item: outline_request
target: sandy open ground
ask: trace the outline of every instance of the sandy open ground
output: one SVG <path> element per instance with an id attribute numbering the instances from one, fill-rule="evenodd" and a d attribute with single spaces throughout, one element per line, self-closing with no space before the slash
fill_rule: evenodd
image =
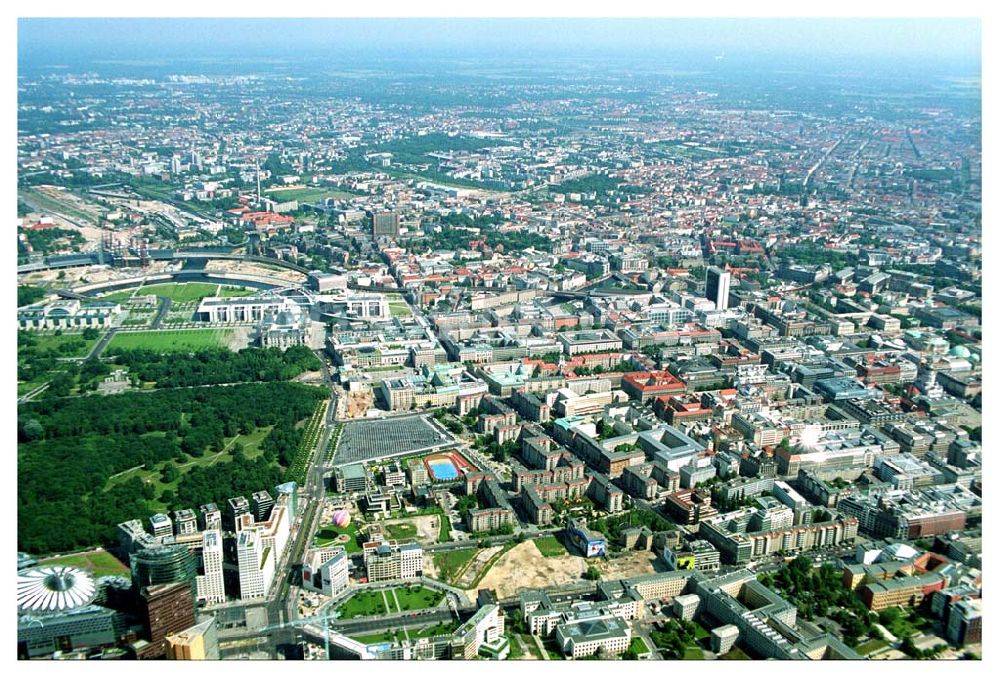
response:
<path id="1" fill-rule="evenodd" d="M 650 551 L 637 551 L 635 552 L 628 552 L 609 560 L 594 560 L 595 564 L 602 573 L 602 579 L 624 578 L 651 574 L 658 570 L 655 565 L 659 564 L 659 570 L 666 570 L 666 565 L 661 561 L 657 561 L 655 554 Z"/>
<path id="2" fill-rule="evenodd" d="M 470 597 L 475 598 L 479 589 L 495 589 L 499 598 L 511 596 L 526 588 L 537 588 L 562 585 L 579 581 L 589 565 L 593 564 L 601 571 L 602 579 L 633 577 L 653 573 L 666 567 L 649 551 L 629 552 L 609 560 L 595 559 L 587 560 L 581 556 L 570 554 L 547 558 L 542 555 L 533 541 L 525 541 L 510 550 L 497 561 L 475 589 L 466 590 Z M 459 586 L 468 588 L 480 570 L 470 568 L 461 579 Z M 488 559 L 481 553 L 478 559 L 484 562 Z"/>
<path id="3" fill-rule="evenodd" d="M 586 560 L 580 556 L 566 555 L 545 559 L 533 541 L 525 541 L 514 547 L 499 559 L 475 589 L 466 592 L 474 600 L 479 589 L 495 589 L 499 598 L 514 596 L 523 589 L 562 585 L 578 581 L 586 568 Z"/>
<path id="4" fill-rule="evenodd" d="M 306 275 L 294 270 L 269 266 L 257 263 L 237 260 L 224 260 L 207 260 L 205 268 L 214 271 L 222 271 L 233 273 L 253 274 L 286 280 L 291 282 L 302 283 L 306 281 Z"/>

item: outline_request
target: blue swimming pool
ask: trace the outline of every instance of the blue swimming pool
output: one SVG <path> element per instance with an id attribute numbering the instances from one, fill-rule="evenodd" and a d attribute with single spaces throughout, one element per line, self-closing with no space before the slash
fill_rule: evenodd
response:
<path id="1" fill-rule="evenodd" d="M 431 469 L 432 475 L 435 480 L 444 481 L 452 480 L 459 477 L 459 472 L 454 463 L 448 459 L 439 459 L 432 461 L 428 461 L 428 464 Z"/>

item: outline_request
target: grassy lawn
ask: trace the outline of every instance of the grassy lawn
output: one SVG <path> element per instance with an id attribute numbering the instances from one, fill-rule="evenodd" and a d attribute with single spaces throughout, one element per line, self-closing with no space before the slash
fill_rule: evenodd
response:
<path id="1" fill-rule="evenodd" d="M 175 351 L 195 351 L 208 348 L 225 347 L 232 333 L 230 329 L 193 329 L 187 330 L 146 331 L 129 332 L 119 331 L 111 341 L 106 351 L 108 355 L 113 355 L 116 350 L 135 350 L 139 349 L 157 351 L 165 353 Z"/>
<path id="2" fill-rule="evenodd" d="M 873 653 L 886 648 L 888 644 L 885 640 L 873 639 L 859 645 L 855 647 L 855 651 L 862 656 L 867 656 Z"/>
<path id="3" fill-rule="evenodd" d="M 520 636 L 525 645 L 527 653 L 531 655 L 535 659 L 542 659 L 543 657 L 535 641 L 533 636 L 527 634 Z"/>
<path id="4" fill-rule="evenodd" d="M 902 640 L 909 637 L 919 635 L 923 627 L 926 627 L 926 621 L 915 612 L 911 610 L 902 611 L 898 610 L 885 610 L 879 619 L 891 617 L 892 615 L 893 619 L 887 622 L 883 621 L 883 625 L 896 637 Z"/>
<path id="5" fill-rule="evenodd" d="M 111 575 L 129 575 L 129 569 L 111 554 L 103 550 L 78 553 L 49 558 L 39 561 L 43 565 L 59 565 L 87 569 L 96 577 Z"/>
<path id="6" fill-rule="evenodd" d="M 397 317 L 411 317 L 412 313 L 408 305 L 403 300 L 389 300 L 388 303 L 390 314 Z"/>
<path id="7" fill-rule="evenodd" d="M 122 302 L 126 302 L 131 299 L 136 289 L 128 289 L 99 295 L 100 299 L 105 301 Z"/>
<path id="8" fill-rule="evenodd" d="M 525 655 L 521 645 L 518 636 L 513 634 L 507 633 L 507 639 L 509 640 L 510 648 L 508 659 L 518 659 Z"/>
<path id="9" fill-rule="evenodd" d="M 408 523 L 399 523 L 397 524 L 388 524 L 384 526 L 385 533 L 389 539 L 402 541 L 414 538 L 417 534 L 417 530 L 414 524 Z"/>
<path id="10" fill-rule="evenodd" d="M 565 547 L 553 536 L 547 536 L 534 539 L 534 543 L 544 557 L 556 557 L 567 554 Z"/>
<path id="11" fill-rule="evenodd" d="M 431 608 L 440 603 L 444 597 L 443 593 L 429 589 L 423 586 L 411 586 L 409 587 L 398 588 L 394 590 L 395 596 L 399 604 L 401 611 L 407 611 Z"/>
<path id="12" fill-rule="evenodd" d="M 751 657 L 744 652 L 740 647 L 733 647 L 730 651 L 725 654 L 718 657 L 719 659 L 728 660 L 751 660 Z"/>
<path id="13" fill-rule="evenodd" d="M 709 641 L 711 636 L 709 631 L 706 630 L 700 623 L 694 622 L 695 627 L 696 631 L 695 636 L 696 640 L 700 642 L 705 641 Z"/>
<path id="14" fill-rule="evenodd" d="M 172 299 L 174 303 L 182 304 L 198 301 L 205 297 L 215 296 L 219 285 L 213 284 L 192 282 L 190 283 L 168 283 L 145 286 L 139 288 L 136 294 L 141 295 L 155 295 L 159 297 L 167 297 Z"/>
<path id="15" fill-rule="evenodd" d="M 362 591 L 354 595 L 338 608 L 339 616 L 340 619 L 350 619 L 363 616 L 383 615 L 388 613 L 386 607 L 382 591 Z M 391 597 L 389 599 L 391 607 Z"/>
<path id="16" fill-rule="evenodd" d="M 450 518 L 446 515 L 441 514 L 441 519 L 438 540 L 440 542 L 448 542 L 451 538 L 451 529 Z"/>
<path id="17" fill-rule="evenodd" d="M 642 638 L 638 637 L 633 637 L 631 640 L 629 650 L 640 656 L 649 653 L 649 649 Z"/>
<path id="18" fill-rule="evenodd" d="M 689 647 L 685 649 L 683 657 L 684 660 L 704 660 L 704 656 L 703 652 L 700 648 L 696 647 Z"/>
<path id="19" fill-rule="evenodd" d="M 447 582 L 459 574 L 466 564 L 468 564 L 479 551 L 479 548 L 467 548 L 457 550 L 433 554 L 434 563 L 438 570 L 440 580 Z"/>
<path id="20" fill-rule="evenodd" d="M 449 634 L 456 630 L 458 626 L 455 622 L 445 622 L 436 624 L 423 628 L 409 631 L 409 635 L 411 639 L 416 639 L 424 637 L 432 637 Z"/>
<path id="21" fill-rule="evenodd" d="M 322 526 L 317 533 L 314 540 L 315 547 L 323 547 L 331 544 L 342 545 L 348 553 L 354 553 L 361 552 L 361 548 L 357 540 L 357 527 L 353 521 L 347 527 L 343 528 L 338 527 L 332 524 Z M 335 542 L 337 537 L 342 534 L 346 534 L 350 536 L 350 540 L 345 543 Z"/>
<path id="22" fill-rule="evenodd" d="M 398 631 L 384 631 L 386 632 L 362 635 L 351 635 L 350 638 L 367 645 L 371 645 L 389 642 L 394 642 L 403 640 L 403 634 Z"/>
<path id="23" fill-rule="evenodd" d="M 39 351 L 50 352 L 57 352 L 59 357 L 73 358 L 86 356 L 93 348 L 105 331 L 100 331 L 98 337 L 92 340 L 85 340 L 81 333 L 64 333 L 60 335 L 56 335 L 49 333 L 44 333 L 31 332 L 33 338 L 36 342 L 36 346 Z M 79 343 L 83 343 L 81 347 L 72 347 Z"/>

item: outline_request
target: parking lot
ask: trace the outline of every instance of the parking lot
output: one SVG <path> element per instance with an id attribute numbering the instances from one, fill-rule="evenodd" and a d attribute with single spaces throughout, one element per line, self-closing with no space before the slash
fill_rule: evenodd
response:
<path id="1" fill-rule="evenodd" d="M 336 465 L 374 460 L 447 445 L 453 443 L 453 439 L 430 425 L 423 416 L 405 417 L 346 423 L 343 428 L 333 460 Z"/>

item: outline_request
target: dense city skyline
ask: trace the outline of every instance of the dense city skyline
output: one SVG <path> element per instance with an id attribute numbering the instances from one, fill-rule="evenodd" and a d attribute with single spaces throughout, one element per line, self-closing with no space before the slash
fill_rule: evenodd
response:
<path id="1" fill-rule="evenodd" d="M 20 20 L 17 114 L 17 626 L 19 659 L 603 660 L 799 660 L 980 659 L 982 655 L 983 364 L 982 97 L 977 20 L 283 20 Z"/>

